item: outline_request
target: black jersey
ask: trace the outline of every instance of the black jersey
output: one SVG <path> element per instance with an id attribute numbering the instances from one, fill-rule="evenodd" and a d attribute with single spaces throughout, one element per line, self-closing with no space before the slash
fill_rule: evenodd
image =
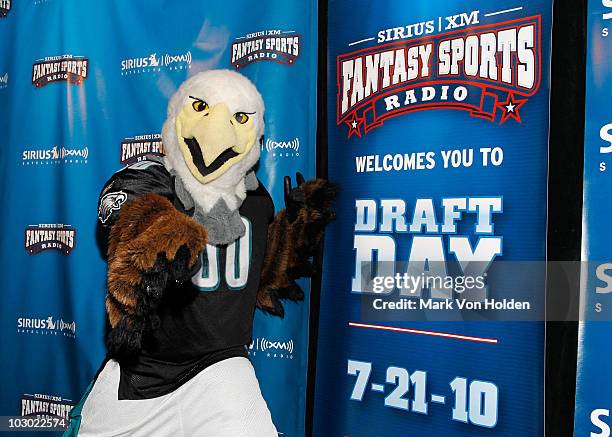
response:
<path id="1" fill-rule="evenodd" d="M 237 356 L 247 356 L 247 346 L 251 341 L 253 320 L 262 264 L 266 248 L 267 229 L 274 216 L 273 202 L 267 190 L 260 183 L 256 190 L 248 191 L 239 211 L 246 230 L 244 235 L 230 244 L 217 246 L 207 245 L 200 256 L 201 264 L 189 282 L 179 285 L 169 284 L 159 311 L 160 327 L 145 334 L 141 351 L 135 359 L 121 362 L 120 399 L 140 399 L 156 397 L 171 392 L 206 367 L 224 359 Z M 104 247 L 111 227 L 117 220 L 122 205 L 130 199 L 146 193 L 156 193 L 169 199 L 179 211 L 192 215 L 193 211 L 186 210 L 176 194 L 174 177 L 159 162 L 147 161 L 133 165 L 114 174 L 101 193 L 99 208 L 100 242 Z"/>

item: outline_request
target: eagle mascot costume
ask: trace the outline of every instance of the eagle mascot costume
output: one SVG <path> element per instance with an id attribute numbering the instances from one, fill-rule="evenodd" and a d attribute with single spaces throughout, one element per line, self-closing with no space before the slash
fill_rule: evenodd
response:
<path id="1" fill-rule="evenodd" d="M 108 258 L 108 289 L 106 304 L 110 328 L 107 340 L 108 358 L 78 405 L 72 411 L 68 435 L 91 436 L 278 436 L 247 355 L 247 346 L 251 341 L 255 307 L 276 316 L 284 316 L 282 300 L 300 301 L 304 296 L 295 279 L 312 275 L 315 269 L 309 260 L 319 246 L 325 225 L 335 217 L 331 207 L 336 188 L 322 179 L 306 181 L 297 173 L 297 188 L 285 177 L 285 208 L 275 216 L 272 198 L 256 177 L 253 168 L 258 161 L 264 130 L 264 104 L 260 93 L 246 77 L 229 70 L 213 70 L 196 74 L 182 84 L 170 101 L 162 134 L 166 155 L 163 159 L 138 162 L 114 174 L 102 190 L 99 203 L 99 236 Z"/>

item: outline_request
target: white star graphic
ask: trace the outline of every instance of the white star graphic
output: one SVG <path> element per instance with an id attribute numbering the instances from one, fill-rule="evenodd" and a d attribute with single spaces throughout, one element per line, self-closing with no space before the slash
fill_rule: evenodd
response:
<path id="1" fill-rule="evenodd" d="M 510 102 L 509 104 L 505 106 L 508 112 L 510 112 L 514 113 L 514 110 L 516 105 L 514 103 Z"/>
<path id="2" fill-rule="evenodd" d="M 357 122 L 355 118 L 351 123 L 352 126 L 355 130 L 357 127 Z"/>

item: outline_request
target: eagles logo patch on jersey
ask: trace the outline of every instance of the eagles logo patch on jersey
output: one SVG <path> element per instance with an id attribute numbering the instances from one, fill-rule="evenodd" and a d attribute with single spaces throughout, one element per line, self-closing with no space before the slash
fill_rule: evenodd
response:
<path id="1" fill-rule="evenodd" d="M 113 211 L 120 209 L 122 205 L 127 199 L 127 194 L 121 190 L 117 192 L 111 192 L 104 195 L 100 200 L 98 211 L 98 217 L 101 223 L 105 223 L 110 217 Z"/>

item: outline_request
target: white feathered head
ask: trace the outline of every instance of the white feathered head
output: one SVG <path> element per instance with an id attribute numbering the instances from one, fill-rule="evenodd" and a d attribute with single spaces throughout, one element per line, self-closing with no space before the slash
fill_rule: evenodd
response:
<path id="1" fill-rule="evenodd" d="M 170 100 L 162 135 L 166 156 L 166 166 L 177 174 L 196 203 L 200 204 L 205 211 L 210 209 L 222 197 L 231 210 L 237 207 L 235 198 L 244 199 L 244 180 L 247 173 L 257 162 L 260 152 L 259 142 L 264 132 L 264 105 L 262 97 L 251 81 L 239 73 L 228 70 L 209 70 L 195 75 L 184 82 Z"/>

